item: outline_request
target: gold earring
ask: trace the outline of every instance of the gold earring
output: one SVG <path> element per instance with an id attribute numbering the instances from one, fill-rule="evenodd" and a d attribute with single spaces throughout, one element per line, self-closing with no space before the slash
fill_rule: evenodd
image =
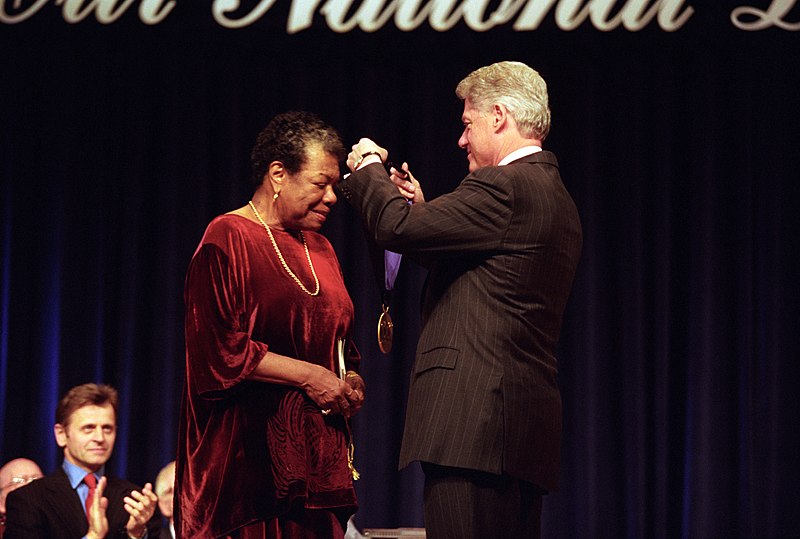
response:
<path id="1" fill-rule="evenodd" d="M 274 193 L 273 198 L 273 202 L 277 201 L 280 192 L 278 191 Z"/>

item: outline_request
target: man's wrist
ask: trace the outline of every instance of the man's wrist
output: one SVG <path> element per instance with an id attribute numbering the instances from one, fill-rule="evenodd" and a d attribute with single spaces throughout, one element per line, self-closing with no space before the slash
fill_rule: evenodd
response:
<path id="1" fill-rule="evenodd" d="M 358 170 L 364 166 L 374 163 L 383 163 L 379 152 L 375 151 L 369 151 L 362 154 L 354 165 L 353 170 Z"/>

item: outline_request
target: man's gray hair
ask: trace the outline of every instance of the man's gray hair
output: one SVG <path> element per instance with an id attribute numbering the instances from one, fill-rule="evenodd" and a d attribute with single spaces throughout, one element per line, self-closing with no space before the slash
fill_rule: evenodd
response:
<path id="1" fill-rule="evenodd" d="M 515 121 L 521 134 L 528 138 L 537 138 L 544 141 L 550 131 L 550 110 L 546 83 L 538 72 L 521 62 L 503 61 L 479 68 L 471 73 L 457 85 L 456 94 L 460 100 L 469 99 L 474 108 L 481 113 L 489 112 L 493 104 L 503 104 Z"/>

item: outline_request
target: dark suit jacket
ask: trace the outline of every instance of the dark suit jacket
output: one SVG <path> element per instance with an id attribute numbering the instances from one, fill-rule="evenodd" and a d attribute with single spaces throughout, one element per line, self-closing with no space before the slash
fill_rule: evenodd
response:
<path id="1" fill-rule="evenodd" d="M 561 429 L 561 399 L 557 379 L 556 349 L 564 310 L 571 288 L 582 245 L 582 231 L 576 207 L 561 181 L 556 157 L 546 150 L 501 167 L 484 167 L 468 175 L 453 192 L 426 203 L 408 206 L 388 179 L 384 169 L 376 164 L 364 167 L 339 184 L 340 193 L 362 214 L 369 232 L 380 246 L 409 256 L 429 268 L 422 304 L 423 325 L 412 375 L 400 461 L 402 467 L 415 460 L 518 477 L 549 491 L 557 488 Z"/>
<path id="2" fill-rule="evenodd" d="M 88 524 L 84 509 L 78 495 L 72 488 L 65 472 L 59 467 L 56 472 L 9 493 L 6 504 L 8 518 L 4 539 L 80 539 L 88 532 Z M 130 515 L 125 511 L 123 498 L 130 495 L 130 491 L 142 489 L 127 480 L 107 476 L 108 480 L 104 495 L 109 501 L 107 512 L 109 524 L 109 538 L 128 538 L 125 528 Z M 158 538 L 161 519 L 160 514 L 157 510 L 148 524 L 148 538 L 153 539 Z"/>

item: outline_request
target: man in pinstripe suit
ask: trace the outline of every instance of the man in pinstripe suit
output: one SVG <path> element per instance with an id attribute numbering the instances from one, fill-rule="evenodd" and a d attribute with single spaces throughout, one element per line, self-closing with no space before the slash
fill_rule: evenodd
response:
<path id="1" fill-rule="evenodd" d="M 582 231 L 576 207 L 561 180 L 555 155 L 541 149 L 551 123 L 546 83 L 535 70 L 519 62 L 501 62 L 476 70 L 459 83 L 455 93 L 464 102 L 463 125 L 459 146 L 467 151 L 469 174 L 453 192 L 428 202 L 406 164 L 387 173 L 382 165 L 388 152 L 369 139 L 360 139 L 347 159 L 353 173 L 339 184 L 340 193 L 361 213 L 369 231 L 380 246 L 406 255 L 430 269 L 423 295 L 423 324 L 412 375 L 400 466 L 419 460 L 426 475 L 424 497 L 425 526 L 429 538 L 539 537 L 542 494 L 557 488 L 561 426 L 561 403 L 555 354 L 565 305 L 569 296 L 582 245 Z"/>
<path id="2" fill-rule="evenodd" d="M 112 455 L 116 434 L 116 415 L 118 396 L 116 389 L 108 385 L 84 384 L 73 388 L 57 404 L 54 432 L 57 443 L 64 451 L 64 461 L 57 471 L 10 493 L 7 499 L 8 514 L 7 527 L 4 539 L 57 539 L 142 538 L 157 539 L 160 527 L 160 516 L 155 513 L 158 500 L 149 483 L 140 492 L 137 486 L 127 480 L 105 476 L 105 464 Z M 90 494 L 90 483 L 94 484 L 95 490 Z"/>

